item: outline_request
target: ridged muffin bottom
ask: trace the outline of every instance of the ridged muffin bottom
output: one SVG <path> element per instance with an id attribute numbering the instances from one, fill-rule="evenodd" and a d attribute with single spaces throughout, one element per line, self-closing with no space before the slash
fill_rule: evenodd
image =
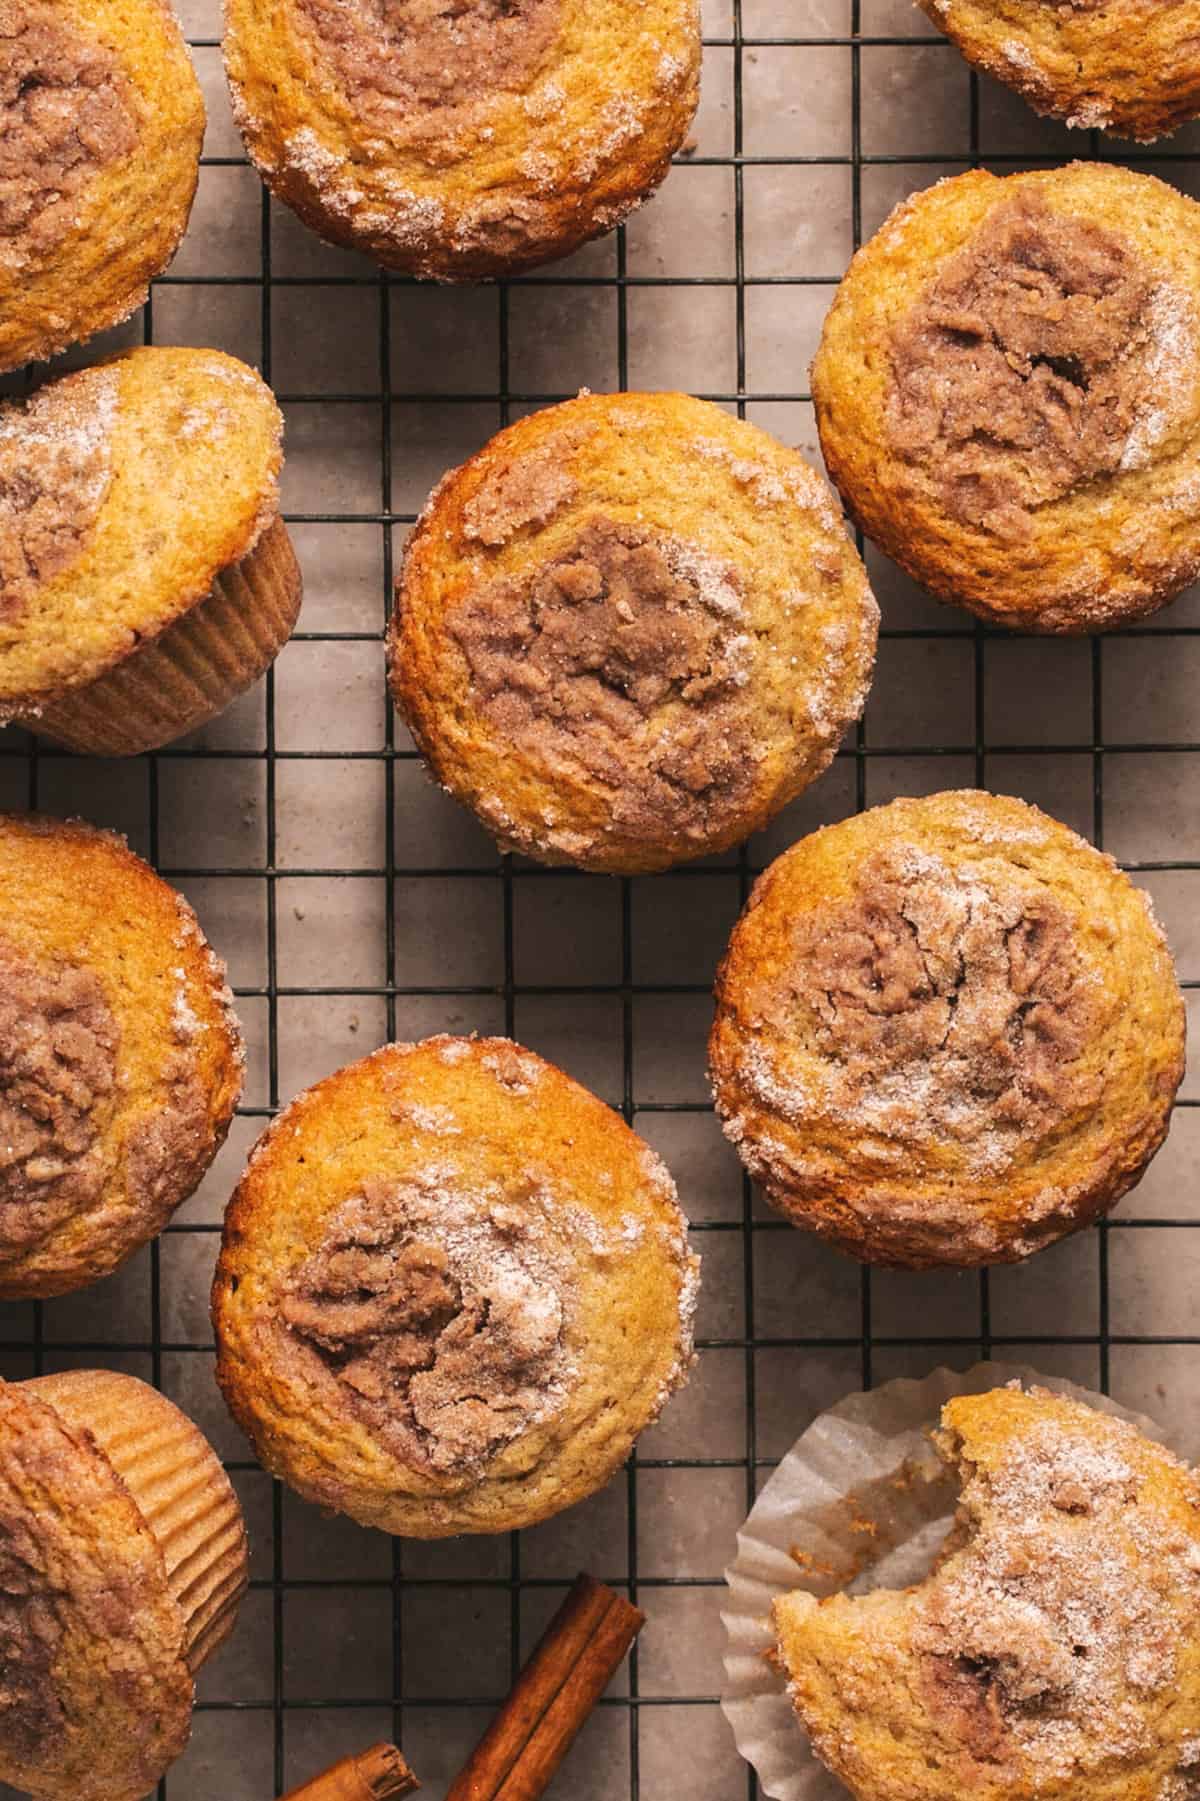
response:
<path id="1" fill-rule="evenodd" d="M 17 722 L 75 752 L 100 756 L 128 756 L 160 747 L 215 718 L 266 671 L 292 632 L 303 592 L 300 570 L 285 524 L 277 516 L 257 544 L 241 561 L 219 572 L 207 597 L 106 673 Z"/>

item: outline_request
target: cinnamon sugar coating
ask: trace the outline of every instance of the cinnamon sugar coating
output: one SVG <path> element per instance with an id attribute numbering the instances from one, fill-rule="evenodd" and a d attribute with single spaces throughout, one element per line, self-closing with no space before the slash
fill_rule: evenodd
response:
<path id="1" fill-rule="evenodd" d="M 166 0 L 5 0 L 0 9 L 0 371 L 42 359 L 125 319 L 145 300 L 150 280 L 167 266 L 185 231 L 196 186 L 205 118 L 202 98 L 181 32 Z"/>
<path id="2" fill-rule="evenodd" d="M 754 831 L 823 770 L 862 704 L 873 661 L 878 614 L 862 569 L 821 481 L 798 457 L 751 427 L 685 395 L 583 396 L 511 426 L 439 485 L 407 547 L 388 650 L 392 691 L 435 774 L 505 844 L 541 859 L 612 871 L 645 871 L 726 848 Z"/>
<path id="3" fill-rule="evenodd" d="M 1172 423 L 1162 392 L 1162 341 L 1186 329 L 1187 301 L 1151 277 L 1122 237 L 1085 219 L 1056 216 L 1038 193 L 1021 193 L 992 212 L 969 243 L 952 258 L 893 335 L 888 424 L 897 453 L 932 470 L 947 515 L 1007 538 L 1028 536 L 1035 511 L 1098 480 L 1144 464 Z"/>
<path id="4" fill-rule="evenodd" d="M 832 478 L 863 529 L 929 591 L 999 623 L 1033 631 L 1076 633 L 1108 628 L 1153 612 L 1200 574 L 1200 540 L 1195 500 L 1200 491 L 1200 207 L 1153 179 L 1098 163 L 998 177 L 977 171 L 945 181 L 905 202 L 855 258 L 826 321 L 812 376 L 822 447 Z"/>
<path id="5" fill-rule="evenodd" d="M 0 1297 L 64 1294 L 106 1275 L 158 1232 L 199 1181 L 223 1141 L 241 1085 L 241 1041 L 223 971 L 185 902 L 117 840 L 88 827 L 25 815 L 0 816 Z"/>
<path id="6" fill-rule="evenodd" d="M 710 1058 L 717 1108 L 745 1163 L 781 1212 L 865 1260 L 917 1267 L 1016 1261 L 1110 1208 L 1139 1178 L 1164 1137 L 1184 1062 L 1184 1010 L 1165 941 L 1146 900 L 1112 862 L 1046 816 L 1018 801 L 966 792 L 892 803 L 803 839 L 762 877 L 734 933 L 719 976 Z"/>
<path id="7" fill-rule="evenodd" d="M 949 1801 L 963 1794 L 999 1801 L 1177 1801 L 1195 1791 L 1200 1762 L 1200 1491 L 1192 1471 L 1130 1424 L 1063 1397 L 1013 1387 L 949 1401 L 934 1443 L 963 1480 L 958 1521 L 932 1574 L 915 1588 L 817 1600 L 807 1592 L 786 1596 L 773 1607 L 778 1659 L 815 1752 L 861 1801 Z"/>
<path id="8" fill-rule="evenodd" d="M 1200 114 L 1200 4 L 1195 0 L 918 0 L 924 10 L 971 64 L 1017 90 L 1036 111 L 1079 129 L 1098 129 L 1149 143 Z"/>
<path id="9" fill-rule="evenodd" d="M 117 397 L 117 379 L 111 370 L 98 369 L 75 382 L 49 383 L 28 401 L 0 411 L 0 621 L 18 625 L 39 589 L 70 569 L 82 555 L 111 482 L 111 435 Z"/>
<path id="10" fill-rule="evenodd" d="M 504 1040 L 442 1038 L 385 1048 L 297 1097 L 260 1141 L 228 1212 L 213 1293 L 220 1387 L 264 1463 L 308 1499 L 389 1531 L 415 1537 L 498 1531 L 534 1523 L 591 1494 L 616 1470 L 690 1368 L 697 1272 L 670 1177 L 646 1145 L 596 1099 L 544 1061 Z"/>
<path id="11" fill-rule="evenodd" d="M 115 1107 L 120 1030 L 100 981 L 90 969 L 39 962 L 0 936 L 0 1251 L 10 1256 L 32 1246 L 96 1204 L 108 1174 L 103 1136 Z"/>
<path id="12" fill-rule="evenodd" d="M 428 1179 L 400 1186 L 371 1183 L 334 1213 L 322 1242 L 301 1265 L 284 1292 L 280 1311 L 294 1339 L 342 1383 L 346 1403 L 401 1459 L 421 1471 L 480 1474 L 497 1452 L 556 1410 L 575 1374 L 563 1337 L 575 1291 L 569 1260 L 538 1197 L 480 1202 Z"/>
<path id="13" fill-rule="evenodd" d="M 481 718 L 521 755 L 544 765 L 566 761 L 613 792 L 612 818 L 615 828 L 649 839 L 661 833 L 702 841 L 723 816 L 748 801 L 754 785 L 754 722 L 748 689 L 751 645 L 743 625 L 737 569 L 707 565 L 670 539 L 598 515 L 526 584 L 503 576 L 469 594 L 446 627 L 462 654 Z M 669 731 L 658 730 L 667 712 L 679 717 Z"/>
<path id="14" fill-rule="evenodd" d="M 426 139 L 459 130 L 487 111 L 492 96 L 523 93 L 554 50 L 562 26 L 562 0 L 459 0 L 449 8 L 440 0 L 299 0 L 300 15 L 311 31 L 318 58 L 326 62 L 363 124 L 400 142 Z"/>
<path id="15" fill-rule="evenodd" d="M 437 0 L 287 0 L 266 9 L 253 0 L 229 0 L 224 48 L 234 107 L 249 153 L 273 191 L 326 240 L 365 251 L 387 266 L 442 280 L 473 279 L 517 270 L 564 255 L 615 225 L 659 184 L 685 135 L 699 97 L 700 25 L 696 0 L 460 0 L 448 8 Z"/>
<path id="16" fill-rule="evenodd" d="M 8 6 L 0 19 L 0 238 L 12 241 L 23 261 L 47 256 L 70 233 L 80 192 L 98 173 L 134 150 L 139 136 L 133 93 L 116 54 L 105 44 L 80 35 L 64 22 L 60 10 L 36 0 Z"/>

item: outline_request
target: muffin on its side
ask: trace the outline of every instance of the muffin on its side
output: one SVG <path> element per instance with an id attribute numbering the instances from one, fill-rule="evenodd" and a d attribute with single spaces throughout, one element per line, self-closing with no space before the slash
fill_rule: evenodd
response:
<path id="1" fill-rule="evenodd" d="M 918 0 L 929 17 L 955 43 L 968 62 L 1017 90 L 1038 113 L 1060 119 L 1078 129 L 1099 129 L 1149 143 L 1200 114 L 1200 0 L 1073 0 L 1051 5 L 1045 0 Z"/>
<path id="2" fill-rule="evenodd" d="M 226 0 L 224 53 L 234 108 L 249 153 L 272 191 L 323 237 L 413 275 L 458 280 L 500 275 L 565 255 L 616 224 L 659 185 L 685 136 L 697 104 L 701 45 L 698 0 L 460 0 L 450 7 L 406 0 Z"/>
<path id="3" fill-rule="evenodd" d="M 278 507 L 282 420 L 273 395 L 253 370 L 218 351 L 145 347 L 49 384 L 27 401 L 0 406 L 0 725 L 14 720 L 75 750 L 115 757 L 156 747 L 214 718 L 266 670 L 292 631 L 301 598 L 301 575 Z"/>
<path id="4" fill-rule="evenodd" d="M 671 1178 L 650 1148 L 601 1102 L 558 1070 L 507 1040 L 439 1037 L 417 1045 L 390 1045 L 338 1072 L 292 1102 L 260 1140 L 228 1211 L 213 1292 L 219 1385 L 266 1467 L 310 1500 L 392 1533 L 423 1539 L 530 1526 L 591 1494 L 607 1481 L 689 1371 L 698 1274 Z"/>
<path id="5" fill-rule="evenodd" d="M 0 1299 L 63 1294 L 105 1276 L 162 1229 L 177 1206 L 193 1192 L 223 1141 L 241 1088 L 242 1047 L 223 966 L 206 943 L 190 906 L 118 839 L 82 824 L 28 815 L 0 815 Z"/>
<path id="6" fill-rule="evenodd" d="M 817 1598 L 799 1591 L 774 1602 L 778 1662 L 814 1751 L 859 1801 L 1118 1801 L 1185 1801 L 1195 1790 L 1200 1761 L 1200 1494 L 1194 1472 L 1132 1425 L 1065 1397 L 1011 1387 L 952 1399 L 943 1410 L 937 1450 L 963 1480 L 958 1522 L 931 1576 L 913 1588 Z"/>
<path id="7" fill-rule="evenodd" d="M 864 531 L 923 587 L 996 623 L 1034 632 L 1079 633 L 1107 629 L 1152 613 L 1200 575 L 1200 205 L 1154 178 L 1099 162 L 999 177 L 977 170 L 944 181 L 904 202 L 853 260 L 826 321 L 811 377 L 819 431 L 830 475 Z"/>
<path id="8" fill-rule="evenodd" d="M 232 1630 L 247 1580 L 246 1538 L 240 1508 L 224 1470 L 199 1430 L 164 1396 L 133 1377 L 100 1370 L 68 1372 L 0 1386 L 0 1615 L 4 1688 L 0 1717 L 0 1779 L 43 1801 L 141 1801 L 188 1743 L 195 1674 Z"/>
<path id="9" fill-rule="evenodd" d="M 1135 1184 L 1164 1139 L 1184 1064 L 1184 1008 L 1167 945 L 1146 896 L 1106 857 L 1065 827 L 1019 800 L 964 790 L 881 806 L 802 839 L 762 875 L 735 930 L 718 977 L 710 1063 L 717 1109 L 746 1166 L 780 1212 L 865 1261 L 913 1267 L 1016 1261 L 1098 1216 Z"/>
<path id="10" fill-rule="evenodd" d="M 185 231 L 197 183 L 205 119 L 203 100 L 181 32 L 167 0 L 5 0 L 0 25 L 0 372 L 51 355 L 123 320 L 145 301 L 150 281 L 168 265 Z"/>
<path id="11" fill-rule="evenodd" d="M 879 612 L 827 486 L 797 454 L 715 406 L 680 394 L 583 395 L 509 426 L 437 487 L 406 549 L 389 641 L 391 691 L 436 776 L 507 847 L 546 861 L 614 872 L 649 871 L 730 847 L 758 829 L 827 767 L 865 699 L 874 659 Z"/>

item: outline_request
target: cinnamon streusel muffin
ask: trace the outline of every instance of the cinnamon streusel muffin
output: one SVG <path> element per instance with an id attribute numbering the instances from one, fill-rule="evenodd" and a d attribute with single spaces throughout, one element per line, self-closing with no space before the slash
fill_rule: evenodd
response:
<path id="1" fill-rule="evenodd" d="M 973 65 L 1016 89 L 1039 112 L 1081 129 L 1101 129 L 1148 143 L 1200 114 L 1200 4 L 1195 0 L 978 0 L 918 0 L 924 10 Z"/>
<path id="2" fill-rule="evenodd" d="M 452 6 L 401 0 L 226 0 L 225 57 L 235 111 L 250 155 L 273 192 L 323 237 L 414 275 L 456 280 L 503 274 L 567 254 L 616 224 L 661 182 L 687 131 L 699 98 L 700 26 L 698 0 L 459 0 Z"/>
<path id="3" fill-rule="evenodd" d="M 963 1483 L 958 1522 L 931 1576 L 913 1588 L 824 1598 L 798 1591 L 774 1602 L 778 1665 L 787 1675 L 795 1710 L 818 1756 L 860 1801 L 1157 1801 L 1188 1801 L 1200 1780 L 1200 1486 L 1185 1464 L 1128 1423 L 1061 1396 L 1013 1387 L 952 1399 L 934 1442 Z"/>
<path id="4" fill-rule="evenodd" d="M 854 259 L 827 319 L 811 376 L 821 441 L 831 476 L 863 529 L 920 584 L 994 622 L 1034 632 L 1079 633 L 1109 628 L 1151 613 L 1200 575 L 1200 206 L 1149 176 L 1092 162 L 998 177 L 976 169 L 905 201 Z"/>
<path id="5" fill-rule="evenodd" d="M 866 1261 L 915 1267 L 1016 1261 L 1108 1210 L 1139 1178 L 1163 1140 L 1184 1066 L 1184 1008 L 1166 943 L 1146 898 L 1108 858 L 1037 809 L 1015 799 L 964 790 L 882 806 L 801 839 L 762 875 L 736 928 L 719 974 L 710 1059 L 717 1109 L 748 1170 L 782 1213 Z"/>
<path id="6" fill-rule="evenodd" d="M 201 93 L 177 22 L 166 0 L 4 0 L 0 12 L 0 372 L 46 357 L 123 320 L 146 300 L 150 280 L 167 266 L 184 235 L 196 187 L 205 116 Z"/>
<path id="7" fill-rule="evenodd" d="M 261 1139 L 228 1211 L 213 1293 L 218 1382 L 266 1467 L 308 1499 L 393 1533 L 424 1538 L 526 1527 L 587 1496 L 606 1483 L 689 1370 L 698 1272 L 670 1176 L 652 1152 L 613 1112 L 561 1072 L 507 1040 L 437 1037 L 418 1045 L 391 1045 L 331 1076 L 292 1102 Z"/>
<path id="8" fill-rule="evenodd" d="M 27 401 L 0 405 L 0 725 L 15 720 L 75 750 L 114 757 L 156 747 L 212 719 L 264 672 L 292 631 L 302 594 L 299 570 L 278 506 L 282 421 L 273 395 L 252 369 L 218 351 L 145 347 L 49 384 Z"/>
<path id="9" fill-rule="evenodd" d="M 141 1801 L 183 1749 L 189 1736 L 195 1674 L 232 1630 L 247 1577 L 246 1539 L 240 1508 L 221 1464 L 197 1428 L 166 1398 L 137 1379 L 108 1371 L 74 1371 L 0 1386 L 0 1644 L 4 1653 L 0 1711 L 0 1779 L 43 1801 Z"/>
<path id="10" fill-rule="evenodd" d="M 63 1294 L 105 1276 L 162 1229 L 177 1206 L 194 1190 L 224 1139 L 241 1087 L 241 1039 L 222 965 L 205 941 L 190 906 L 119 840 L 85 825 L 29 815 L 0 815 L 0 1299 Z"/>
<path id="11" fill-rule="evenodd" d="M 730 847 L 758 829 L 827 767 L 865 699 L 874 659 L 879 611 L 827 487 L 801 457 L 715 406 L 678 393 L 585 395 L 509 426 L 437 487 L 406 550 L 389 641 L 391 689 L 435 775 L 507 847 L 546 861 L 616 872 L 647 871 Z"/>

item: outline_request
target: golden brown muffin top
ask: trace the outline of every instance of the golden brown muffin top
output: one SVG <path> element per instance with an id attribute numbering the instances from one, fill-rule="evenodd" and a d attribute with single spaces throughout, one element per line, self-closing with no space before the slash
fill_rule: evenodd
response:
<path id="1" fill-rule="evenodd" d="M 661 179 L 690 122 L 698 97 L 700 30 L 697 0 L 494 0 L 467 0 L 449 9 L 430 0 L 289 0 L 266 10 L 250 0 L 229 0 L 224 48 L 236 115 L 251 154 L 274 190 L 328 237 L 367 248 L 384 262 L 443 279 L 474 278 L 558 256 L 616 222 Z"/>
<path id="2" fill-rule="evenodd" d="M 796 1710 L 818 1754 L 861 1801 L 947 1801 L 965 1793 L 989 1801 L 1018 1794 L 1042 1801 L 1183 1801 L 1200 1772 L 1200 1495 L 1193 1472 L 1130 1424 L 1063 1397 L 1012 1387 L 949 1401 L 934 1443 L 963 1482 L 958 1521 L 932 1576 L 912 1589 L 816 1599 L 806 1593 L 786 1596 L 773 1609 L 780 1661 L 789 1677 Z"/>
<path id="3" fill-rule="evenodd" d="M 241 1039 L 222 965 L 204 940 L 191 908 L 116 838 L 83 825 L 25 815 L 0 815 L 0 1295 L 65 1293 L 107 1273 L 155 1233 L 196 1185 L 224 1136 L 241 1086 Z"/>
<path id="4" fill-rule="evenodd" d="M 600 1487 L 687 1374 L 697 1276 L 671 1179 L 647 1146 L 598 1100 L 539 1058 L 505 1040 L 436 1038 L 419 1045 L 390 1045 L 297 1098 L 261 1140 L 230 1207 L 214 1290 L 219 1379 L 232 1410 L 269 1466 L 307 1497 L 390 1531 L 416 1536 L 499 1530 L 543 1518 Z"/>
<path id="5" fill-rule="evenodd" d="M 2 1657 L 0 1724 L 0 1779 L 47 1801 L 140 1801 L 187 1742 L 193 1685 L 185 1657 L 183 1616 L 170 1594 L 161 1550 L 129 1491 L 95 1441 L 21 1386 L 0 1383 L 0 1650 Z"/>
<path id="6" fill-rule="evenodd" d="M 437 776 L 505 843 L 542 859 L 610 870 L 649 869 L 721 849 L 745 837 L 824 769 L 863 700 L 874 654 L 878 610 L 824 485 L 801 459 L 754 428 L 686 395 L 583 396 L 526 419 L 502 433 L 437 488 L 407 549 L 390 644 L 392 688 Z"/>
<path id="7" fill-rule="evenodd" d="M 167 0 L 2 0 L 0 7 L 0 370 L 43 358 L 124 319 L 145 299 L 150 279 L 165 267 L 183 235 L 195 190 L 205 118 L 202 98 L 181 32 Z"/>
<path id="8" fill-rule="evenodd" d="M 813 370 L 814 399 L 829 472 L 864 529 L 923 586 L 999 622 L 1038 631 L 1083 632 L 1135 618 L 1165 603 L 1200 570 L 1194 499 L 1200 487 L 1200 212 L 1194 202 L 1143 175 L 1096 163 L 998 177 L 974 170 L 906 200 L 855 258 L 826 321 Z"/>
<path id="9" fill-rule="evenodd" d="M 918 0 L 924 10 L 973 64 L 1018 90 L 1037 112 L 1064 120 L 1071 128 L 1104 130 L 1149 143 L 1200 113 L 1200 61 L 1196 50 L 1200 18 L 1198 0 Z"/>
<path id="10" fill-rule="evenodd" d="M 0 717 L 36 716 L 40 706 L 106 672 L 208 595 L 217 573 L 247 555 L 277 515 L 282 423 L 273 395 L 252 369 L 217 351 L 153 347 L 136 350 L 46 385 L 28 401 L 0 405 Z"/>
<path id="11" fill-rule="evenodd" d="M 803 839 L 765 872 L 736 928 L 718 982 L 711 1060 L 718 1109 L 744 1160 L 785 1213 L 871 1261 L 965 1264 L 1020 1258 L 1109 1205 L 1135 1180 L 1161 1141 L 1183 1066 L 1183 1007 L 1165 942 L 1145 896 L 1106 858 L 1062 826 L 1019 801 L 968 791 L 894 802 Z"/>

